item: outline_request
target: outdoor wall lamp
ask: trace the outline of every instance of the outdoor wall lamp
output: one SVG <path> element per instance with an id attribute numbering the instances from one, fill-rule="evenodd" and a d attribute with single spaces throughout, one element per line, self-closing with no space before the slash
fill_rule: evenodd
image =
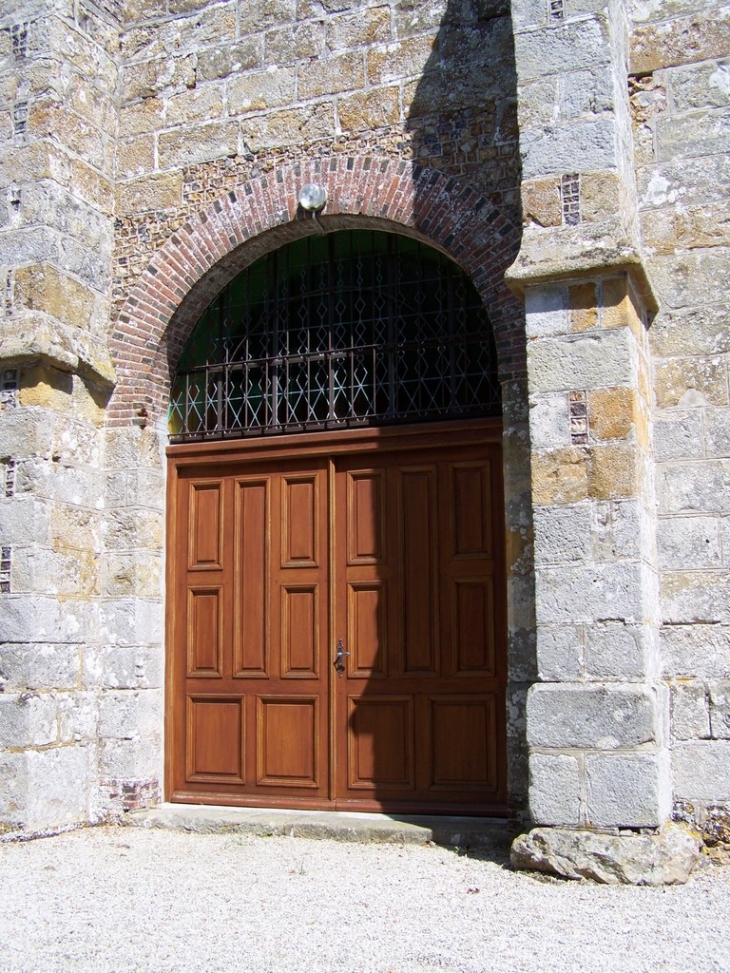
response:
<path id="1" fill-rule="evenodd" d="M 306 183 L 301 188 L 298 199 L 300 205 L 306 212 L 317 213 L 322 210 L 327 201 L 327 193 L 324 187 L 315 183 Z"/>

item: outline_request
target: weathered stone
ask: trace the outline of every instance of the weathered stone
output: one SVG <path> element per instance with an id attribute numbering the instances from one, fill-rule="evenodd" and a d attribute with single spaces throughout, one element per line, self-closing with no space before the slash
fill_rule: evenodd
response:
<path id="1" fill-rule="evenodd" d="M 579 762 L 575 756 L 563 755 L 555 756 L 537 753 L 530 756 L 530 810 L 535 823 L 543 825 L 559 824 L 564 825 L 578 824 L 580 820 L 580 793 L 581 787 Z"/>
<path id="2" fill-rule="evenodd" d="M 554 177 L 543 179 L 535 179 L 522 183 L 522 201 L 523 221 L 528 224 L 533 223 L 539 226 L 556 226 L 562 223 L 562 205 L 559 180 Z"/>
<path id="3" fill-rule="evenodd" d="M 678 740 L 699 739 L 709 739 L 711 735 L 710 730 L 710 716 L 707 698 L 707 689 L 704 683 L 694 681 L 687 683 L 680 683 L 672 686 L 671 693 L 671 729 L 673 737 Z"/>
<path id="4" fill-rule="evenodd" d="M 677 517 L 670 519 L 660 519 L 657 528 L 657 536 L 660 567 L 671 570 L 698 568 L 711 568 L 721 564 L 720 533 L 720 524 L 718 518 L 698 517 Z"/>
<path id="5" fill-rule="evenodd" d="M 676 743 L 672 755 L 672 764 L 676 796 L 683 799 L 716 802 L 730 800 L 730 740 L 696 740 Z"/>
<path id="6" fill-rule="evenodd" d="M 166 168 L 203 162 L 217 157 L 236 155 L 238 148 L 238 124 L 234 122 L 215 122 L 163 133 L 158 138 L 159 167 Z"/>
<path id="7" fill-rule="evenodd" d="M 547 748 L 595 748 L 609 750 L 641 745 L 654 741 L 657 735 L 656 699 L 648 687 L 623 685 L 602 686 L 557 684 L 535 684 L 528 695 L 527 722 L 528 742 L 533 746 Z"/>
<path id="8" fill-rule="evenodd" d="M 400 114 L 399 103 L 399 89 L 395 87 L 376 89 L 366 94 L 357 94 L 346 97 L 339 97 L 337 107 L 340 126 L 343 130 L 361 131 L 374 129 L 397 122 Z"/>
<path id="9" fill-rule="evenodd" d="M 730 680 L 724 680 L 710 686 L 710 725 L 712 738 L 718 740 L 730 740 Z"/>
<path id="10" fill-rule="evenodd" d="M 300 98 L 309 99 L 363 87 L 364 81 L 364 67 L 362 54 L 350 52 L 346 54 L 303 63 L 298 70 L 298 92 Z"/>
<path id="11" fill-rule="evenodd" d="M 727 55 L 727 37 L 730 16 L 726 10 L 717 9 L 704 12 L 699 12 L 690 17 L 676 18 L 656 24 L 649 24 L 635 29 L 631 47 L 631 70 L 636 73 L 646 73 L 660 68 Z"/>
<path id="12" fill-rule="evenodd" d="M 667 824 L 656 835 L 613 835 L 556 828 L 536 828 L 528 834 L 518 837 L 512 845 L 511 861 L 514 868 L 540 871 L 570 879 L 589 879 L 602 884 L 615 884 L 654 886 L 685 884 L 700 859 L 700 841 L 696 834 L 678 824 Z"/>
<path id="13" fill-rule="evenodd" d="M 294 97 L 296 82 L 296 76 L 293 71 L 282 69 L 270 69 L 266 71 L 248 72 L 230 82 L 228 88 L 228 105 L 230 113 L 243 113 L 262 110 L 290 103 Z"/>

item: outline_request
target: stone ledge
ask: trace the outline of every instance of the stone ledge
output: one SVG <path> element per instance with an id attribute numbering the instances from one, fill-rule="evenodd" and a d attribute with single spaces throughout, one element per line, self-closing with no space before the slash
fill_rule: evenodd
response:
<path id="1" fill-rule="evenodd" d="M 654 834 L 609 834 L 560 828 L 537 828 L 513 841 L 510 855 L 512 866 L 519 870 L 533 870 L 575 880 L 589 879 L 601 884 L 655 886 L 685 884 L 699 860 L 701 844 L 699 836 L 683 825 L 670 823 Z"/>
<path id="2" fill-rule="evenodd" d="M 659 309 L 659 303 L 639 249 L 627 236 L 619 220 L 546 228 L 526 228 L 523 233 L 520 251 L 515 261 L 505 272 L 505 281 L 512 291 L 523 297 L 526 287 L 547 283 L 593 278 L 624 272 L 628 274 L 639 297 L 649 315 L 655 315 Z"/>
<path id="3" fill-rule="evenodd" d="M 19 315 L 16 320 L 4 322 L 0 336 L 0 362 L 7 364 L 37 362 L 50 365 L 63 371 L 77 373 L 106 388 L 113 388 L 116 384 L 116 376 L 112 362 L 107 351 L 100 340 L 78 329 L 71 328 L 48 316 L 35 313 Z"/>
<path id="4" fill-rule="evenodd" d="M 137 827 L 181 830 L 193 833 L 231 833 L 258 836 L 288 836 L 361 843 L 434 844 L 450 847 L 479 848 L 499 856 L 506 855 L 511 834 L 509 827 L 503 819 L 418 815 L 392 815 L 377 813 L 243 808 L 166 803 L 149 809 L 129 812 L 122 820 L 124 824 Z"/>

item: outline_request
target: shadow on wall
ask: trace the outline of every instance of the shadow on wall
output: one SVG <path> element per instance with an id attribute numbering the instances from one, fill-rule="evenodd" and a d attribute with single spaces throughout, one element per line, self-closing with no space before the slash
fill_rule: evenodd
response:
<path id="1" fill-rule="evenodd" d="M 475 188 L 481 196 L 468 201 L 474 218 L 483 223 L 485 245 L 477 260 L 461 248 L 457 231 L 445 242 L 451 254 L 469 271 L 489 310 L 496 341 L 503 395 L 506 532 L 506 595 L 508 619 L 507 647 L 496 664 L 500 693 L 498 708 L 506 714 L 504 725 L 497 716 L 497 761 L 506 753 L 506 764 L 499 768 L 511 808 L 518 813 L 527 807 L 527 753 L 524 712 L 527 689 L 536 677 L 536 661 L 529 439 L 525 369 L 524 307 L 504 284 L 504 273 L 516 257 L 520 246 L 522 218 L 520 195 L 521 171 L 518 136 L 516 74 L 509 0 L 448 0 L 445 12 L 441 3 L 406 0 L 398 5 L 401 38 L 434 27 L 438 15 L 438 34 L 418 80 L 406 85 L 406 128 L 412 143 L 414 184 L 425 194 L 429 185 L 426 170 L 438 170 L 455 177 L 459 183 Z M 473 775 L 475 790 L 483 785 L 483 777 L 488 775 L 489 747 L 458 746 L 456 730 L 447 735 L 454 752 L 450 758 L 455 777 Z M 376 774 L 381 767 L 384 779 L 399 766 L 386 733 L 372 739 L 372 759 Z M 433 719 L 424 716 L 422 748 L 438 750 Z M 481 732 L 479 719 L 453 710 L 452 718 L 463 723 L 462 733 Z M 419 228 L 434 239 L 442 238 L 427 216 Z M 409 645 L 407 634 L 402 649 L 405 656 L 420 649 Z M 376 795 L 387 804 L 390 791 L 385 785 Z M 448 804 L 449 784 L 443 783 L 443 803 Z"/>

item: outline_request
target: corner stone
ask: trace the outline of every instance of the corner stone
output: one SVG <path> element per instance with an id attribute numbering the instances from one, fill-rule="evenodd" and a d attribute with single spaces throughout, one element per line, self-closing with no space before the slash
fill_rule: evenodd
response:
<path id="1" fill-rule="evenodd" d="M 590 879 L 600 884 L 650 886 L 685 884 L 700 857 L 700 838 L 682 825 L 671 823 L 655 834 L 611 835 L 585 831 L 554 828 L 537 828 L 514 840 L 511 850 L 511 862 L 514 869 L 539 871 L 571 879 Z"/>

